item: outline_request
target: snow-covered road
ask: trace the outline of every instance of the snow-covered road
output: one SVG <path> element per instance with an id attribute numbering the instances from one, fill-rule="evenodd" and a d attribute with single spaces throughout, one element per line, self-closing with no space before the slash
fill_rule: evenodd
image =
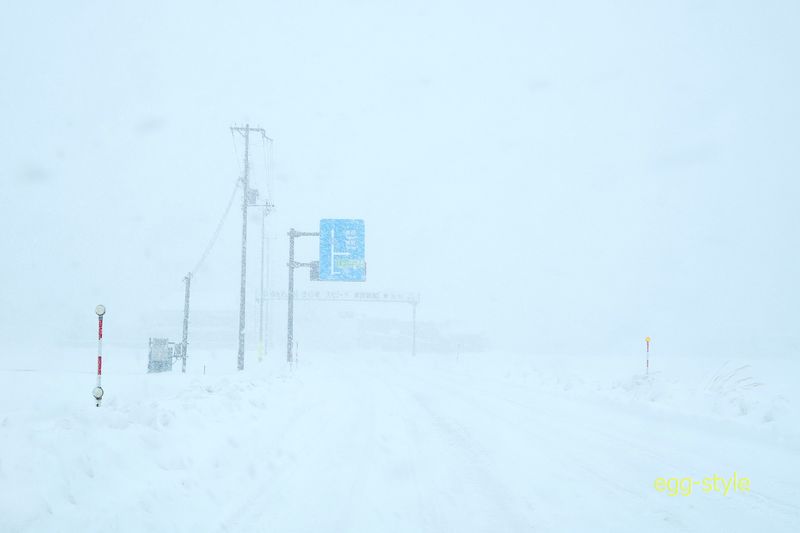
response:
<path id="1" fill-rule="evenodd" d="M 582 531 L 796 531 L 800 526 L 800 438 L 792 429 L 797 404 L 768 414 L 780 418 L 767 423 L 727 418 L 702 409 L 685 409 L 643 392 L 677 387 L 666 375 L 634 376 L 621 387 L 603 388 L 586 377 L 574 378 L 558 369 L 552 378 L 520 358 L 499 363 L 488 355 L 456 358 L 373 355 L 311 354 L 292 373 L 278 365 L 251 368 L 243 374 L 146 375 L 134 370 L 114 372 L 113 362 L 108 364 L 107 401 L 99 410 L 90 402 L 91 374 L 3 369 L 0 420 L 0 531 L 104 531 L 449 532 Z M 730 476 L 735 472 L 752 480 L 750 493 L 704 493 L 697 484 L 690 495 L 670 496 L 653 488 L 656 478 Z M 28 404 L 19 401 L 33 386 L 39 392 Z"/>

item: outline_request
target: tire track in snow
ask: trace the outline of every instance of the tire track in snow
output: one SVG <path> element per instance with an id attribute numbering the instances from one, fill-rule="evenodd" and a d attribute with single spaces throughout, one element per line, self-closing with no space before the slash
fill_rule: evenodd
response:
<path id="1" fill-rule="evenodd" d="M 453 418 L 447 416 L 433 406 L 433 402 L 423 393 L 396 379 L 397 373 L 390 373 L 393 379 L 387 379 L 387 374 L 373 374 L 373 379 L 381 381 L 395 394 L 396 402 L 412 410 L 407 416 L 417 425 L 427 420 L 424 431 L 417 429 L 414 439 L 418 447 L 421 433 L 429 440 L 434 439 L 440 442 L 431 450 L 426 450 L 427 455 L 433 455 L 432 461 L 447 460 L 454 468 L 454 474 L 467 479 L 466 491 L 471 500 L 458 503 L 453 507 L 467 513 L 475 513 L 476 507 L 482 507 L 481 512 L 476 518 L 488 520 L 486 524 L 469 523 L 472 528 L 483 525 L 483 529 L 467 529 L 481 531 L 530 531 L 534 527 L 528 520 L 519 516 L 518 510 L 510 503 L 515 499 L 506 486 L 492 472 L 492 468 L 487 462 L 487 450 L 473 436 L 467 427 Z M 432 516 L 437 527 L 432 531 L 463 531 L 463 525 L 451 525 L 439 508 L 436 513 L 429 512 L 432 506 L 436 508 L 435 504 L 425 504 L 422 510 L 423 515 Z"/>
<path id="2" fill-rule="evenodd" d="M 549 440 L 547 448 L 559 454 L 565 460 L 607 486 L 637 499 L 643 506 L 652 508 L 654 499 L 663 496 L 648 492 L 652 479 L 629 486 L 618 482 L 609 466 L 597 461 L 587 462 L 583 457 L 589 441 L 594 448 L 601 447 L 616 455 L 615 450 L 625 449 L 625 462 L 636 465 L 632 470 L 630 464 L 625 465 L 627 470 L 652 471 L 657 469 L 660 475 L 667 475 L 671 472 L 689 476 L 693 472 L 705 472 L 697 465 L 708 460 L 708 449 L 700 448 L 678 458 L 678 462 L 665 453 L 652 450 L 652 434 L 647 434 L 651 440 L 647 444 L 608 430 L 603 424 L 609 421 L 604 416 L 592 417 L 594 407 L 572 398 L 566 398 L 573 408 L 585 408 L 588 412 L 559 411 L 559 415 L 569 415 L 576 423 L 545 415 L 543 410 L 549 403 L 538 400 L 532 405 L 502 393 L 507 387 L 489 388 L 475 381 L 439 372 L 436 376 L 413 374 L 406 368 L 404 372 L 414 377 L 409 382 L 425 382 L 434 387 L 441 388 L 446 387 L 452 393 L 460 396 L 477 410 L 482 410 L 519 427 L 528 426 L 527 432 L 540 440 Z M 752 519 L 765 513 L 786 524 L 797 523 L 800 513 L 795 505 L 764 494 L 753 489 L 746 501 L 729 498 L 714 500 L 700 500 L 705 505 L 709 505 L 721 512 L 741 515 L 742 505 L 752 510 Z M 674 524 L 681 522 L 669 510 L 656 511 L 660 519 Z M 631 413 L 611 413 L 629 423 L 639 420 Z M 511 418 L 505 415 L 509 407 L 519 415 Z M 658 501 L 654 507 L 669 509 Z M 693 497 L 712 498 L 716 495 L 698 495 Z M 553 435 L 560 435 L 560 439 L 552 439 Z"/>

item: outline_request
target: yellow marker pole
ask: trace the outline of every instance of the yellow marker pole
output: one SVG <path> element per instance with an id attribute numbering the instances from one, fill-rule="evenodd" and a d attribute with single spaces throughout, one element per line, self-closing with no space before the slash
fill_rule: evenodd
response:
<path id="1" fill-rule="evenodd" d="M 645 339 L 646 343 L 646 374 L 650 375 L 649 374 L 649 351 L 651 339 L 648 335 Z"/>

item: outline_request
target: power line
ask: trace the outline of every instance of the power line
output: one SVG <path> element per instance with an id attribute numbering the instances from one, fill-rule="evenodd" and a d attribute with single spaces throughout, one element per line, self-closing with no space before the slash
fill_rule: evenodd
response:
<path id="1" fill-rule="evenodd" d="M 272 175 L 272 166 L 274 165 L 273 150 L 273 140 L 263 134 L 262 139 L 262 147 L 264 159 L 265 186 L 266 192 L 266 200 L 269 202 L 274 202 L 271 188 L 270 179 Z M 267 147 L 267 143 L 269 143 L 269 150 Z"/>
<path id="2" fill-rule="evenodd" d="M 195 266 L 189 274 L 194 276 L 202 265 L 216 242 L 226 218 L 230 211 L 238 188 L 242 180 L 237 179 L 223 214 L 219 221 L 211 238 L 203 253 Z M 239 160 L 238 151 L 233 130 L 231 130 L 232 143 L 236 160 L 238 166 Z"/>
<path id="3" fill-rule="evenodd" d="M 231 134 L 233 147 L 237 166 L 238 167 L 240 160 L 238 155 L 238 151 L 235 138 L 234 132 L 235 131 L 231 130 Z"/>
<path id="4" fill-rule="evenodd" d="M 224 211 L 211 237 L 200 258 L 194 267 L 184 278 L 185 287 L 183 332 L 179 355 L 182 359 L 182 372 L 186 372 L 188 340 L 190 290 L 191 279 L 199 270 L 215 245 L 225 221 L 230 211 L 238 189 L 241 183 L 243 190 L 243 235 L 242 268 L 242 306 L 244 299 L 244 287 L 246 232 L 246 222 L 248 199 L 250 191 L 248 181 L 249 162 L 248 158 L 249 144 L 249 125 L 245 135 L 245 164 L 243 177 L 236 181 Z M 244 316 L 242 307 L 240 318 L 239 370 L 243 369 L 243 339 L 244 333 L 242 325 Z M 231 128 L 232 142 L 235 156 L 238 164 L 238 152 L 234 132 L 241 128 Z M 268 139 L 263 130 L 257 129 L 254 131 L 260 131 L 263 137 Z M 263 222 L 262 224 L 262 247 L 263 245 Z M 263 271 L 263 249 L 262 251 L 262 273 Z M 266 166 L 266 145 L 265 147 L 265 168 Z"/>
<path id="5" fill-rule="evenodd" d="M 241 181 L 237 179 L 223 214 L 219 221 L 213 234 L 200 259 L 190 273 L 192 276 L 195 275 L 209 254 L 216 242 L 226 219 L 230 211 Z"/>

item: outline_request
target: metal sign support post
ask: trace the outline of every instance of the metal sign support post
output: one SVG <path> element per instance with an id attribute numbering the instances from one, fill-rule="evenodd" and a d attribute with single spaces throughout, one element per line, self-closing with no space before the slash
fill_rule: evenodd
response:
<path id="1" fill-rule="evenodd" d="M 292 227 L 288 233 L 289 239 L 289 282 L 287 295 L 288 305 L 287 330 L 287 362 L 293 363 L 294 268 L 307 267 L 311 270 L 310 278 L 314 281 L 342 281 L 353 282 L 366 280 L 366 263 L 364 259 L 364 221 L 359 219 L 321 219 L 319 232 L 298 232 Z M 318 261 L 302 263 L 294 261 L 294 238 L 309 236 L 319 237 L 320 252 Z"/>
<path id="2" fill-rule="evenodd" d="M 287 301 L 288 301 L 287 328 L 287 361 L 290 365 L 293 359 L 292 355 L 293 333 L 293 314 L 294 292 L 294 247 L 295 231 L 292 227 L 289 232 L 289 256 L 288 267 L 289 271 Z"/>
<path id="3" fill-rule="evenodd" d="M 105 307 L 102 305 L 98 305 L 95 310 L 98 317 L 98 345 L 97 368 L 97 375 L 96 386 L 94 389 L 92 394 L 96 401 L 96 407 L 100 406 L 104 391 L 101 386 L 102 364 L 102 349 L 103 327 L 103 317 L 105 313 Z"/>
<path id="4" fill-rule="evenodd" d="M 305 267 L 312 268 L 313 262 L 305 263 L 294 262 L 294 249 L 295 245 L 294 238 L 299 237 L 319 236 L 320 232 L 298 232 L 292 227 L 288 233 L 289 239 L 289 261 L 287 265 L 289 269 L 288 290 L 287 296 L 288 304 L 287 333 L 287 362 L 291 364 L 293 361 L 293 317 L 294 295 L 294 269 L 300 267 Z"/>

